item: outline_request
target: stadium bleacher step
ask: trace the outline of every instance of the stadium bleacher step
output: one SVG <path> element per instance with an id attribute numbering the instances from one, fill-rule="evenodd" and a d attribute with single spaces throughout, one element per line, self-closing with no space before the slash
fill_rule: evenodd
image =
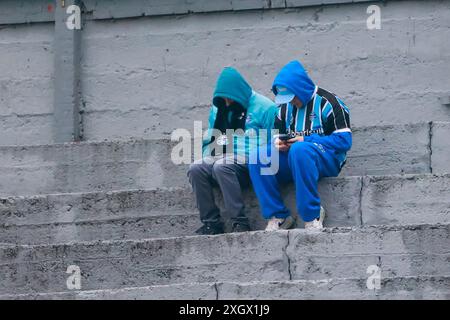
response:
<path id="1" fill-rule="evenodd" d="M 263 300 L 282 299 L 290 300 L 321 299 L 378 299 L 382 300 L 403 299 L 435 299 L 448 300 L 450 296 L 450 276 L 416 276 L 414 277 L 395 277 L 381 278 L 379 288 L 367 286 L 367 279 L 350 278 L 318 280 L 266 281 L 243 282 L 239 283 L 233 282 L 205 283 L 189 283 L 170 285 L 162 285 L 142 287 L 134 287 L 118 289 L 90 290 L 81 290 L 61 292 L 7 295 L 0 295 L 0 300 L 92 300 L 217 300 L 228 300 L 243 299 L 248 300 L 259 299 Z"/>
<path id="2" fill-rule="evenodd" d="M 440 225 L 376 226 L 345 228 L 329 228 L 321 232 L 313 233 L 300 229 L 267 233 L 262 231 L 208 236 L 199 236 L 152 239 L 82 242 L 54 245 L 0 245 L 0 294 L 66 291 L 67 269 L 69 265 L 77 265 L 81 271 L 82 290 L 93 290 L 187 283 L 310 280 L 321 280 L 337 278 L 367 278 L 367 268 L 372 265 L 380 266 L 385 277 L 411 277 L 429 275 L 450 276 L 450 249 L 450 224 Z"/>
<path id="3" fill-rule="evenodd" d="M 0 147 L 0 174 L 3 178 L 0 182 L 0 196 L 49 194 L 137 189 L 149 189 L 161 187 L 179 187 L 189 185 L 186 175 L 187 165 L 175 165 L 171 160 L 172 147 L 178 143 L 164 140 L 147 140 L 87 142 L 32 146 L 18 146 Z M 348 161 L 340 176 L 440 173 L 450 172 L 450 162 L 441 160 L 450 158 L 447 138 L 450 133 L 450 122 L 436 123 L 423 123 L 398 126 L 379 126 L 358 128 L 354 129 L 354 145 L 348 156 Z"/>
<path id="4" fill-rule="evenodd" d="M 105 192 L 43 195 L 28 197 L 14 197 L 0 198 L 0 243 L 38 244 L 43 243 L 62 243 L 74 241 L 111 240 L 169 237 L 193 235 L 200 222 L 193 195 L 189 187 L 149 189 Z M 441 175 L 424 174 L 420 175 L 398 175 L 332 178 L 323 179 L 319 185 L 323 204 L 327 211 L 326 226 L 331 227 L 342 226 L 450 223 L 450 198 L 445 196 L 450 194 L 450 174 Z M 259 204 L 252 190 L 246 190 L 245 195 L 247 214 L 254 230 L 264 229 L 266 222 L 261 218 Z M 293 185 L 284 187 L 285 201 L 296 217 L 295 200 L 295 189 Z M 220 208 L 224 211 L 223 200 L 219 192 L 215 189 L 215 195 Z M 304 227 L 299 219 L 298 226 Z"/>

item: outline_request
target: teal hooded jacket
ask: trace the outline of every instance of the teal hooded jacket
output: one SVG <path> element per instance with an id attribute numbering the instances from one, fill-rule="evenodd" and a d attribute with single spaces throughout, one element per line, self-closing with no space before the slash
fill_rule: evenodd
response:
<path id="1" fill-rule="evenodd" d="M 239 103 L 247 112 L 244 134 L 233 134 L 234 144 L 234 151 L 235 155 L 248 157 L 250 152 L 254 150 L 259 146 L 265 145 L 270 139 L 270 131 L 273 127 L 275 117 L 278 111 L 276 104 L 268 98 L 254 91 L 238 71 L 231 67 L 225 67 L 218 78 L 213 96 L 213 103 L 211 107 L 208 122 L 208 130 L 203 140 L 203 157 L 209 156 L 211 152 L 209 144 L 211 140 L 212 133 L 218 110 L 214 103 L 214 98 L 229 98 Z M 259 129 L 267 129 L 267 139 L 261 138 Z"/>

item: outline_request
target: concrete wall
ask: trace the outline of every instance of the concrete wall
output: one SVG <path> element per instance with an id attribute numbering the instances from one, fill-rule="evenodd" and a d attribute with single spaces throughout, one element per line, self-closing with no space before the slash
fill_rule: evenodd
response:
<path id="1" fill-rule="evenodd" d="M 157 137 L 168 134 L 176 127 L 192 128 L 193 119 L 206 119 L 216 77 L 223 66 L 230 65 L 237 67 L 257 90 L 271 97 L 269 90 L 274 76 L 281 66 L 291 59 L 302 59 L 316 82 L 341 96 L 351 108 L 353 124 L 359 126 L 379 124 L 412 123 L 424 120 L 450 120 L 450 108 L 441 105 L 437 97 L 450 92 L 450 28 L 450 1 L 410 1 L 405 2 L 388 2 L 382 9 L 382 30 L 366 30 L 367 4 L 337 5 L 284 10 L 225 12 L 196 15 L 154 17 L 137 19 L 87 21 L 84 33 L 82 74 L 83 98 L 85 105 L 85 135 L 87 139 L 105 139 L 125 137 Z"/>
<path id="2" fill-rule="evenodd" d="M 54 28 L 53 23 L 42 23 L 33 25 L 14 25 L 0 26 L 0 145 L 23 144 L 40 144 L 52 141 L 53 85 L 53 46 Z"/>
<path id="3" fill-rule="evenodd" d="M 366 30 L 367 1 L 334 0 L 282 1 L 251 0 L 239 1 L 158 1 L 134 0 L 130 2 L 85 0 L 83 10 L 83 27 L 81 43 L 81 98 L 83 138 L 89 140 L 119 139 L 132 137 L 145 138 L 167 136 L 175 127 L 191 128 L 193 119 L 205 119 L 217 74 L 223 66 L 232 65 L 240 69 L 256 90 L 270 96 L 269 88 L 273 77 L 282 65 L 293 58 L 302 60 L 317 83 L 343 97 L 352 109 L 352 122 L 356 126 L 450 120 L 450 108 L 442 105 L 438 98 L 450 95 L 450 1 L 400 1 L 374 2 L 382 7 L 382 30 Z M 53 3 L 46 1 L 6 0 L 0 3 L 0 145 L 53 143 L 63 120 L 53 117 L 54 93 L 53 64 L 58 62 L 53 54 L 54 24 L 54 7 L 59 1 Z"/>

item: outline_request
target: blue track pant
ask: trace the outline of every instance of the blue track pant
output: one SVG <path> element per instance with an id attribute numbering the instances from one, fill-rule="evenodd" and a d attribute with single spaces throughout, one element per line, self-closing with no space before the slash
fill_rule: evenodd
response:
<path id="1" fill-rule="evenodd" d="M 291 214 L 288 209 L 284 204 L 281 197 L 279 185 L 285 183 L 294 182 L 296 189 L 296 199 L 297 209 L 302 219 L 306 222 L 312 221 L 320 216 L 320 199 L 318 191 L 318 182 L 321 177 L 334 177 L 338 175 L 340 171 L 340 165 L 338 160 L 334 154 L 334 150 L 326 149 L 322 145 L 309 142 L 297 142 L 293 144 L 288 152 L 279 152 L 279 169 L 277 173 L 272 175 L 261 175 L 261 168 L 271 166 L 271 164 L 262 164 L 258 156 L 258 163 L 249 165 L 249 171 L 255 193 L 259 201 L 262 212 L 265 219 L 269 219 L 273 217 L 282 218 L 286 217 Z M 273 152 L 278 152 L 273 145 L 269 145 L 259 152 L 270 156 L 273 147 Z"/>

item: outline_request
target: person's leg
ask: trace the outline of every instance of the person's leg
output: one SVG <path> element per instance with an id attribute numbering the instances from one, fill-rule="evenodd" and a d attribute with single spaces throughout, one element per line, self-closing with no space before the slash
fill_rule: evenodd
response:
<path id="1" fill-rule="evenodd" d="M 243 188 L 248 187 L 250 180 L 248 174 L 247 164 L 239 163 L 231 158 L 224 158 L 215 162 L 212 169 L 212 174 L 213 178 L 218 184 L 223 196 L 226 215 L 231 220 L 232 226 L 239 224 L 247 229 L 249 228 L 249 224 L 248 219 L 245 214 L 245 206 L 242 191 Z"/>
<path id="2" fill-rule="evenodd" d="M 339 172 L 339 163 L 333 155 L 332 151 L 321 148 L 313 143 L 305 142 L 297 142 L 292 145 L 289 151 L 289 167 L 291 168 L 296 189 L 296 197 L 297 209 L 299 214 L 305 222 L 309 222 L 320 217 L 320 198 L 318 190 L 318 181 L 323 176 L 337 176 Z"/>
<path id="3" fill-rule="evenodd" d="M 273 166 L 273 163 L 263 164 L 259 156 L 253 158 L 257 159 L 257 163 L 253 164 L 249 164 L 249 171 L 254 190 L 259 202 L 264 219 L 270 219 L 274 217 L 284 219 L 290 215 L 289 209 L 284 205 L 280 191 L 280 183 L 287 183 L 293 180 L 288 164 L 288 160 L 287 153 L 283 152 L 279 152 L 278 162 L 279 160 L 278 171 L 268 175 L 262 175 L 262 169 Z M 268 145 L 265 147 L 260 149 L 260 153 L 271 158 L 272 146 Z M 276 149 L 274 152 L 278 152 Z"/>
<path id="4" fill-rule="evenodd" d="M 213 181 L 212 177 L 213 163 L 205 163 L 202 159 L 191 164 L 187 173 L 190 183 L 192 186 L 196 199 L 196 203 L 200 213 L 200 220 L 205 224 L 216 224 L 220 223 L 220 210 L 215 204 L 213 192 Z"/>

